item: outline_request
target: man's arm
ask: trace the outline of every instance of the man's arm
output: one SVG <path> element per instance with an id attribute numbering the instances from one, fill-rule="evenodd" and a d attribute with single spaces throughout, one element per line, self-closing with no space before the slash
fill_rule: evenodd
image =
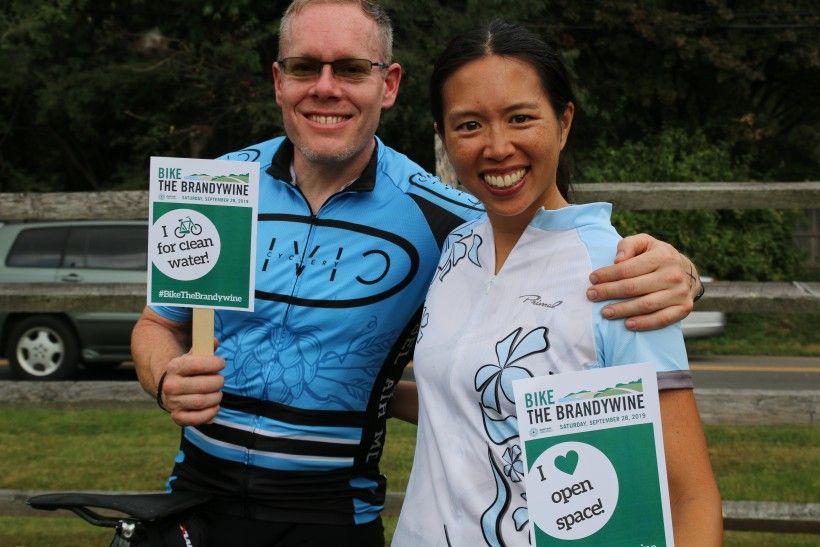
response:
<path id="1" fill-rule="evenodd" d="M 590 275 L 591 286 L 587 292 L 587 297 L 593 301 L 616 299 L 630 299 L 621 302 L 605 306 L 601 312 L 606 319 L 626 318 L 625 325 L 627 329 L 639 331 L 657 329 L 683 319 L 692 311 L 695 298 L 701 293 L 702 287 L 696 267 L 686 256 L 680 253 L 671 245 L 646 234 L 639 234 L 622 239 L 619 243 L 614 265 L 595 270 Z"/>
<path id="2" fill-rule="evenodd" d="M 395 391 L 389 405 L 389 416 L 414 424 L 418 424 L 418 395 L 416 381 L 402 380 L 398 383 Z"/>
<path id="3" fill-rule="evenodd" d="M 224 368 L 224 359 L 216 356 L 195 356 L 190 354 L 190 325 L 169 320 L 146 307 L 132 331 L 131 349 L 139 381 L 145 391 L 153 397 L 158 397 L 178 425 L 197 425 L 206 423 L 213 419 L 218 411 L 224 379 L 219 372 Z M 163 374 L 162 393 L 158 394 L 157 389 Z"/>

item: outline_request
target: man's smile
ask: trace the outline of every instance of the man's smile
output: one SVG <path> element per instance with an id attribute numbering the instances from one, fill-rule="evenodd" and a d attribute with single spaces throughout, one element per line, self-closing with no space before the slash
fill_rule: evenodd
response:
<path id="1" fill-rule="evenodd" d="M 308 120 L 314 123 L 322 125 L 336 125 L 352 118 L 350 115 L 328 114 L 320 114 L 310 113 L 304 115 Z"/>

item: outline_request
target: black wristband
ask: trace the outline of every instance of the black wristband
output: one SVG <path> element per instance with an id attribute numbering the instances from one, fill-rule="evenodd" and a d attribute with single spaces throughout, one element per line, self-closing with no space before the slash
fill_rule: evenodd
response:
<path id="1" fill-rule="evenodd" d="M 167 370 L 162 373 L 157 386 L 156 401 L 159 407 L 164 411 L 169 412 L 167 408 L 164 405 L 162 401 L 162 390 L 167 373 Z"/>
<path id="2" fill-rule="evenodd" d="M 700 280 L 700 288 L 693 300 L 693 303 L 696 302 L 704 295 L 705 291 L 705 287 L 704 283 Z"/>

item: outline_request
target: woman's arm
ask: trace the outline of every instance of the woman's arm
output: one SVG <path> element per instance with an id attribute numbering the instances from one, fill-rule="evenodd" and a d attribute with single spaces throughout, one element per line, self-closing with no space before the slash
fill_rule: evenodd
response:
<path id="1" fill-rule="evenodd" d="M 678 547 L 706 547 L 723 545 L 723 528 L 721 499 L 712 470 L 705 440 L 692 389 L 673 389 L 660 391 L 660 404 L 675 543 Z"/>

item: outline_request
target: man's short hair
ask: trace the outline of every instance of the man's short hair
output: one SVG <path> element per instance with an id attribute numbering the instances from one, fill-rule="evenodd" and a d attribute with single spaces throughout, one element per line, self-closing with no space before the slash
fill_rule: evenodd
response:
<path id="1" fill-rule="evenodd" d="M 279 50 L 281 55 L 284 39 L 287 35 L 292 17 L 310 5 L 330 4 L 358 6 L 366 16 L 377 24 L 382 43 L 381 59 L 375 61 L 390 63 L 392 59 L 393 30 L 390 18 L 383 6 L 372 0 L 294 0 L 285 11 L 280 22 L 279 37 Z"/>

